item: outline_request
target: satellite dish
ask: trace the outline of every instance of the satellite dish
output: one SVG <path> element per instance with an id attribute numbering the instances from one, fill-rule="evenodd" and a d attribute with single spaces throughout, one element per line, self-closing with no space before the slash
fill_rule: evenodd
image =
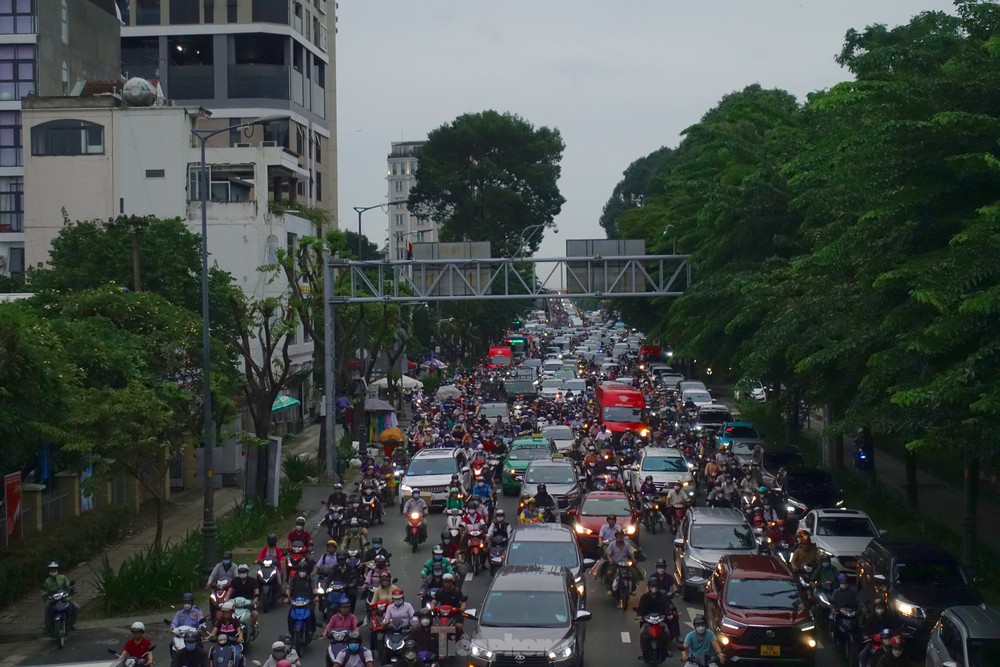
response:
<path id="1" fill-rule="evenodd" d="M 146 79 L 138 77 L 133 77 L 126 82 L 122 90 L 122 96 L 127 103 L 132 106 L 153 106 L 157 99 L 157 92 L 155 86 Z"/>

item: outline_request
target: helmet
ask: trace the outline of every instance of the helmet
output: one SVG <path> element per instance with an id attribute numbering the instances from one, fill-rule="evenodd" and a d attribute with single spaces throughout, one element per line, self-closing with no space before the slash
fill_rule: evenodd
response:
<path id="1" fill-rule="evenodd" d="M 416 488 L 412 489 L 412 497 L 415 498 L 419 498 L 420 496 L 420 490 Z"/>
<path id="2" fill-rule="evenodd" d="M 838 582 L 842 583 L 846 583 L 847 582 L 847 578 L 846 574 L 842 573 L 840 573 L 837 578 Z"/>
<path id="3" fill-rule="evenodd" d="M 758 487 L 757 492 L 761 494 L 767 493 L 767 487 L 762 485 Z"/>
<path id="4" fill-rule="evenodd" d="M 196 631 L 190 630 L 185 633 L 183 639 L 184 637 L 185 642 L 195 642 L 199 641 L 200 637 Z"/>
<path id="5" fill-rule="evenodd" d="M 270 546 L 276 546 L 277 542 L 277 537 L 274 533 L 270 533 L 267 537 L 267 545 Z"/>
<path id="6" fill-rule="evenodd" d="M 615 537 L 621 536 L 624 537 L 624 531 L 621 527 L 617 527 L 614 532 Z"/>
<path id="7" fill-rule="evenodd" d="M 613 515 L 609 515 L 606 517 L 608 521 L 616 521 L 616 517 Z"/>
<path id="8" fill-rule="evenodd" d="M 343 485 L 341 483 L 337 483 L 334 485 L 334 489 L 337 491 L 339 491 L 343 489 Z"/>
<path id="9" fill-rule="evenodd" d="M 706 625 L 706 621 L 704 616 L 700 614 L 694 617 L 693 621 L 693 625 Z"/>
<path id="10" fill-rule="evenodd" d="M 283 651 L 287 650 L 284 642 L 279 639 L 272 643 L 271 650 L 274 651 Z"/>
<path id="11" fill-rule="evenodd" d="M 183 594 L 182 599 L 183 602 L 193 602 L 194 598 L 192 593 L 188 592 Z"/>
<path id="12" fill-rule="evenodd" d="M 338 606 L 343 607 L 350 607 L 350 598 L 346 595 L 342 595 L 338 601 Z"/>
<path id="13" fill-rule="evenodd" d="M 360 632 L 356 630 L 352 630 L 347 636 L 348 642 L 359 642 L 361 638 Z"/>
<path id="14" fill-rule="evenodd" d="M 808 532 L 804 530 L 797 531 L 797 536 L 801 542 L 806 543 L 810 542 L 810 536 Z"/>
<path id="15" fill-rule="evenodd" d="M 658 588 L 660 583 L 658 579 L 655 577 L 650 577 L 647 581 L 647 586 L 650 588 Z"/>
<path id="16" fill-rule="evenodd" d="M 484 447 L 482 443 L 479 443 L 476 448 L 477 451 L 483 451 L 484 449 Z"/>
<path id="17" fill-rule="evenodd" d="M 392 599 L 401 599 L 404 597 L 404 593 L 402 589 L 396 588 L 391 592 Z"/>
<path id="18" fill-rule="evenodd" d="M 379 578 L 381 582 L 381 580 L 385 580 L 387 579 L 391 581 L 392 575 L 388 570 L 386 570 L 381 573 L 380 572 Z"/>
<path id="19" fill-rule="evenodd" d="M 292 667 L 292 666 L 290 661 L 286 659 L 281 659 L 283 660 L 280 660 L 276 663 L 276 667 Z"/>
<path id="20" fill-rule="evenodd" d="M 903 647 L 903 641 L 902 637 L 898 636 L 893 636 L 889 641 L 889 647 Z"/>
<path id="21" fill-rule="evenodd" d="M 327 542 L 327 546 L 333 546 L 335 549 L 337 546 L 337 541 L 333 539 L 329 539 Z"/>
<path id="22" fill-rule="evenodd" d="M 541 483 L 537 485 L 537 492 L 545 492 L 547 489 L 546 485 L 543 483 Z"/>
<path id="23" fill-rule="evenodd" d="M 505 511 L 501 508 L 497 508 L 496 512 L 495 513 L 495 519 L 503 519 L 505 516 Z"/>
<path id="24" fill-rule="evenodd" d="M 247 564 L 240 564 L 237 569 L 238 574 L 241 573 L 245 573 L 243 572 L 249 573 L 249 568 Z"/>
<path id="25" fill-rule="evenodd" d="M 382 554 L 378 554 L 374 559 L 376 566 L 386 564 L 387 560 L 385 556 Z"/>
<path id="26" fill-rule="evenodd" d="M 145 631 L 145 627 L 143 623 L 139 621 L 135 621 L 131 626 L 131 630 L 134 631 L 140 631 L 144 632 Z"/>
<path id="27" fill-rule="evenodd" d="M 302 516 L 298 516 L 300 517 L 297 517 L 295 522 L 297 526 L 304 526 L 306 522 L 305 518 Z"/>
<path id="28" fill-rule="evenodd" d="M 444 551 L 441 545 L 435 545 L 434 549 L 432 550 L 432 554 L 435 556 L 443 556 Z"/>
<path id="29" fill-rule="evenodd" d="M 232 551 L 230 550 L 225 550 L 222 555 L 222 559 L 232 559 Z"/>
<path id="30" fill-rule="evenodd" d="M 53 561 L 48 564 L 48 569 L 59 569 L 59 563 L 55 561 Z"/>
<path id="31" fill-rule="evenodd" d="M 529 505 L 534 505 L 536 502 L 535 498 L 528 498 L 526 502 Z"/>
<path id="32" fill-rule="evenodd" d="M 456 487 L 453 486 L 449 488 L 449 493 L 453 494 L 457 494 L 459 491 L 460 490 Z"/>
<path id="33" fill-rule="evenodd" d="M 443 576 L 443 580 L 446 581 L 454 581 L 454 575 L 451 573 L 445 573 Z"/>
<path id="34" fill-rule="evenodd" d="M 666 568 L 667 564 L 665 560 L 661 558 L 656 561 L 655 565 L 656 569 L 661 567 Z"/>

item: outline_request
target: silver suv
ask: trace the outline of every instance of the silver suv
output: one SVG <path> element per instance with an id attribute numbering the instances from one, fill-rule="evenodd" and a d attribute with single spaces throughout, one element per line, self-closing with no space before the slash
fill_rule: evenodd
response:
<path id="1" fill-rule="evenodd" d="M 926 652 L 926 667 L 949 667 L 959 665 L 1000 665 L 1000 608 L 988 606 L 955 606 L 945 610 L 930 634 Z"/>
<path id="2" fill-rule="evenodd" d="M 675 577 L 682 591 L 684 601 L 689 602 L 694 599 L 696 591 L 703 591 L 706 583 L 722 557 L 728 554 L 757 554 L 757 545 L 751 529 L 742 513 L 732 508 L 692 507 L 686 515 L 674 543 L 675 547 Z"/>

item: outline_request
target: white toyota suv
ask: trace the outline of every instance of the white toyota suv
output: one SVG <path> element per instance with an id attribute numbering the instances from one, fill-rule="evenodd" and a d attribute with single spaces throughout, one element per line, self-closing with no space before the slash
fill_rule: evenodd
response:
<path id="1" fill-rule="evenodd" d="M 411 495 L 412 489 L 420 489 L 422 498 L 430 505 L 443 506 L 447 499 L 452 475 L 457 473 L 465 488 L 470 488 L 470 468 L 460 448 L 454 449 L 425 449 L 414 454 L 399 484 L 400 508 Z"/>

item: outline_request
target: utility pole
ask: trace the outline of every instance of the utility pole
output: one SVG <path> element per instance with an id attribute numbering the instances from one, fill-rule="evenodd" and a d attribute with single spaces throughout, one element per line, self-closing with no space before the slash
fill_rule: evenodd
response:
<path id="1" fill-rule="evenodd" d="M 142 292 L 141 261 L 141 255 L 139 241 L 139 226 L 142 220 L 133 214 L 128 221 L 130 233 L 132 257 L 133 290 L 136 292 Z"/>

